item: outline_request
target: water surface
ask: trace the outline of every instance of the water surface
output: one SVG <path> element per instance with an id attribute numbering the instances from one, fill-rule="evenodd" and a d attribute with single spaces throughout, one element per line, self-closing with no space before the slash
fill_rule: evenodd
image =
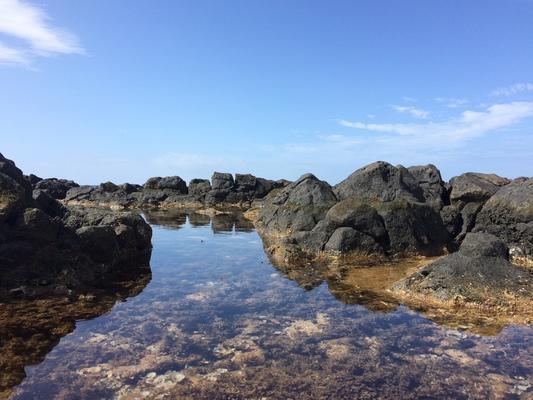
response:
<path id="1" fill-rule="evenodd" d="M 55 341 L 44 360 L 25 367 L 25 377 L 10 396 L 14 399 L 99 399 L 103 398 L 214 399 L 365 399 L 383 398 L 524 399 L 533 397 L 533 328 L 529 326 L 508 326 L 493 336 L 482 336 L 436 324 L 415 311 L 356 293 L 339 295 L 340 291 L 318 278 L 313 283 L 275 269 L 264 254 L 261 241 L 251 224 L 241 216 L 222 216 L 212 220 L 208 216 L 167 211 L 146 215 L 153 228 L 152 279 L 140 294 L 102 310 L 97 318 L 76 321 L 74 330 Z"/>

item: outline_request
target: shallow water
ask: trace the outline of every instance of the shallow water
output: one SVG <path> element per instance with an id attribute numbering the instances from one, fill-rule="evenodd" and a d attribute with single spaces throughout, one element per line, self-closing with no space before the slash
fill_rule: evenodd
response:
<path id="1" fill-rule="evenodd" d="M 208 216 L 167 211 L 146 215 L 153 228 L 152 279 L 141 293 L 96 312 L 97 318 L 76 321 L 75 327 L 58 333 L 61 338 L 41 361 L 25 367 L 26 376 L 10 395 L 14 399 L 186 398 L 225 399 L 357 399 L 385 398 L 524 399 L 533 397 L 533 328 L 529 326 L 508 326 L 493 336 L 482 336 L 441 326 L 407 308 L 330 287 L 319 279 L 312 283 L 281 272 L 271 265 L 263 250 L 261 241 L 251 224 L 240 216 L 223 216 L 211 221 Z"/>

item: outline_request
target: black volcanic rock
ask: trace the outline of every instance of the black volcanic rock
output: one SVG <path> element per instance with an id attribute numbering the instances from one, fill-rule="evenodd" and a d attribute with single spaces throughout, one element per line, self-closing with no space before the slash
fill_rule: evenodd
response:
<path id="1" fill-rule="evenodd" d="M 359 169 L 353 173 L 347 178 L 335 186 L 335 192 L 340 201 L 347 198 L 372 199 L 377 199 L 386 202 L 401 199 L 416 202 L 425 202 L 424 193 L 417 181 L 405 167 L 399 166 L 395 167 L 383 161 L 378 161 Z"/>
<path id="2" fill-rule="evenodd" d="M 148 267 L 151 251 L 151 228 L 140 216 L 130 213 L 118 213 L 93 209 L 78 209 L 64 206 L 51 196 L 64 189 L 62 180 L 49 181 L 40 189 L 32 190 L 30 184 L 13 162 L 0 155 L 0 219 L 0 296 L 7 296 L 11 293 L 23 293 L 29 295 L 37 295 L 91 290 L 108 284 L 111 278 L 124 274 L 134 274 Z"/>
<path id="3" fill-rule="evenodd" d="M 54 199 L 64 199 L 68 190 L 74 187 L 80 186 L 75 182 L 71 180 L 52 178 L 47 178 L 39 181 L 34 185 L 34 189 L 38 189 L 44 191 Z"/>
<path id="4" fill-rule="evenodd" d="M 197 179 L 192 179 L 189 183 L 189 192 L 191 195 L 196 196 L 203 199 L 207 193 L 211 190 L 211 184 L 209 180 L 207 179 L 201 179 L 195 178 Z"/>
<path id="5" fill-rule="evenodd" d="M 258 222 L 264 230 L 274 233 L 285 233 L 289 230 L 293 232 L 298 231 L 311 231 L 317 223 L 325 217 L 327 211 L 338 201 L 331 187 L 327 182 L 319 180 L 313 174 L 305 174 L 294 182 L 267 197 L 258 217 Z"/>
<path id="6" fill-rule="evenodd" d="M 160 190 L 169 190 L 174 191 L 180 194 L 187 194 L 188 192 L 187 186 L 185 181 L 178 176 L 170 176 L 166 177 L 153 177 L 148 179 L 144 186 L 145 189 Z"/>
<path id="7" fill-rule="evenodd" d="M 459 297 L 469 301 L 483 301 L 489 298 L 497 298 L 507 293 L 519 296 L 531 296 L 533 288 L 533 276 L 527 271 L 512 264 L 508 261 L 508 250 L 506 245 L 493 235 L 482 233 L 468 233 L 465 238 L 458 252 L 449 255 L 428 265 L 413 275 L 394 285 L 393 289 L 431 295 L 441 300 L 450 300 Z"/>
<path id="8" fill-rule="evenodd" d="M 44 179 L 33 174 L 30 174 L 28 175 L 23 176 L 29 181 L 31 185 L 35 185 L 36 184 L 40 181 Z"/>
<path id="9" fill-rule="evenodd" d="M 508 179 L 500 177 L 494 174 L 486 174 L 469 172 L 452 178 L 450 181 L 450 200 L 452 204 L 458 204 L 463 205 L 470 202 L 483 202 L 489 199 L 492 195 L 496 193 L 500 187 L 507 185 L 510 181 Z"/>
<path id="10" fill-rule="evenodd" d="M 474 231 L 490 233 L 496 236 L 502 240 L 510 247 L 512 258 L 519 262 L 533 266 L 533 179 L 520 179 L 500 188 L 483 206 L 476 219 Z"/>
<path id="11" fill-rule="evenodd" d="M 449 201 L 446 186 L 441 177 L 440 171 L 432 164 L 421 166 L 414 166 L 406 168 L 416 181 L 418 185 L 422 190 L 422 192 L 425 202 L 431 205 L 438 210 L 442 209 Z"/>
<path id="12" fill-rule="evenodd" d="M 494 174 L 488 174 L 468 172 L 452 178 L 448 185 L 448 189 L 449 205 L 441 210 L 441 216 L 450 223 L 447 227 L 453 238 L 453 242 L 452 246 L 458 246 L 464 238 L 466 234 L 472 231 L 476 223 L 477 214 L 481 209 L 484 203 L 503 186 L 507 185 L 511 181 Z"/>
<path id="13" fill-rule="evenodd" d="M 217 190 L 232 189 L 234 184 L 234 180 L 232 174 L 228 173 L 226 173 L 214 172 L 211 179 L 211 185 L 213 190 Z"/>
<path id="14" fill-rule="evenodd" d="M 446 191 L 438 170 L 433 166 L 413 167 L 414 176 L 405 167 L 395 167 L 385 162 L 377 162 L 356 171 L 332 190 L 326 183 L 318 184 L 318 180 L 312 175 L 305 176 L 277 193 L 275 198 L 268 197 L 258 217 L 260 231 L 269 236 L 285 237 L 283 246 L 287 245 L 311 254 L 317 254 L 323 251 L 336 253 L 355 252 L 365 254 L 416 254 L 429 255 L 440 254 L 449 242 L 450 236 L 444 225 L 438 211 L 444 204 Z M 312 186 L 303 186 L 303 190 L 299 190 L 301 182 L 310 182 Z M 320 196 L 311 196 L 307 193 L 316 191 L 318 186 Z M 297 207 L 293 206 L 292 197 L 298 198 Z"/>

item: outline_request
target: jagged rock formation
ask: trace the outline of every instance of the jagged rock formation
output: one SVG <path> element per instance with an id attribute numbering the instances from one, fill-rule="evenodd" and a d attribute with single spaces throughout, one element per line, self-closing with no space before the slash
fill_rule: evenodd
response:
<path id="1" fill-rule="evenodd" d="M 413 275 L 394 285 L 394 289 L 430 295 L 442 300 L 452 300 L 458 297 L 467 301 L 482 302 L 488 299 L 499 298 L 509 295 L 519 297 L 530 298 L 533 290 L 533 275 L 522 268 L 515 266 L 508 261 L 508 249 L 503 241 L 492 235 L 484 233 L 468 233 L 458 251 L 428 265 Z"/>
<path id="2" fill-rule="evenodd" d="M 93 209 L 83 210 L 66 207 L 50 196 L 49 193 L 61 198 L 65 184 L 71 186 L 67 180 L 42 180 L 37 183 L 39 187 L 32 191 L 30 180 L 26 179 L 12 161 L 0 155 L 0 295 L 35 295 L 89 290 L 108 284 L 112 278 L 146 269 L 150 260 L 151 248 L 151 228 L 140 216 L 130 213 L 115 213 Z"/>

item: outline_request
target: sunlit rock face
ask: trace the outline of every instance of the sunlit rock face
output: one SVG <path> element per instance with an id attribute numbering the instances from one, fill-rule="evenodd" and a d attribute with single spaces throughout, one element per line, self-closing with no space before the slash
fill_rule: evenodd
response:
<path id="1" fill-rule="evenodd" d="M 527 271 L 510 263 L 508 259 L 509 250 L 503 241 L 492 235 L 485 233 L 468 233 L 462 243 L 458 251 L 430 264 L 395 286 L 395 290 L 403 290 L 431 295 L 441 300 L 451 300 L 459 298 L 472 302 L 482 303 L 492 299 L 499 299 L 503 302 L 506 298 L 511 296 L 526 303 L 530 303 L 533 290 L 533 276 Z"/>
<path id="2" fill-rule="evenodd" d="M 281 248 L 313 254 L 343 254 L 352 252 L 370 255 L 416 254 L 431 255 L 439 254 L 450 239 L 438 211 L 445 201 L 445 189 L 439 173 L 434 166 L 413 167 L 414 176 L 408 169 L 401 166 L 396 167 L 384 162 L 376 162 L 355 172 L 333 188 L 310 174 L 304 176 L 279 192 L 268 197 L 258 215 L 257 224 L 260 232 L 271 242 L 272 238 L 281 237 L 277 244 Z"/>
<path id="3" fill-rule="evenodd" d="M 111 278 L 124 274 L 133 274 L 148 267 L 151 253 L 151 228 L 139 215 L 131 213 L 116 213 L 106 210 L 66 208 L 48 193 L 57 189 L 56 184 L 40 180 L 46 184 L 32 191 L 30 183 L 13 162 L 0 155 L 0 296 L 36 296 L 89 290 L 106 285 Z"/>

